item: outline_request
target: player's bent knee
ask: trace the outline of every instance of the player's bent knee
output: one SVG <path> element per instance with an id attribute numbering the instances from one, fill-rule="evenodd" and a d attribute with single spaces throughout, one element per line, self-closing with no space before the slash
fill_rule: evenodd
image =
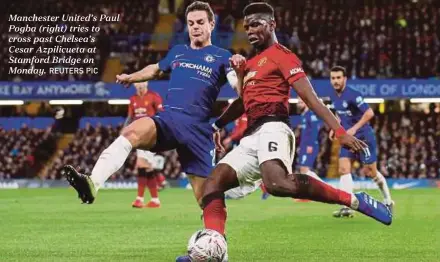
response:
<path id="1" fill-rule="evenodd" d="M 141 140 L 141 135 L 139 134 L 140 132 L 133 128 L 127 127 L 126 127 L 121 131 L 121 135 L 125 137 L 130 142 L 133 147 L 134 148 L 138 148 L 140 144 Z"/>
<path id="2" fill-rule="evenodd" d="M 263 178 L 263 182 L 265 185 L 267 192 L 272 195 L 280 197 L 288 197 L 296 193 L 297 189 L 294 183 L 293 184 L 290 177 L 287 173 L 287 171 L 283 164 L 280 160 L 276 159 L 277 160 L 272 160 L 266 161 L 259 166 L 261 170 Z"/>
<path id="3" fill-rule="evenodd" d="M 148 149 L 154 146 L 156 142 L 157 136 L 155 124 L 151 118 L 146 117 L 142 118 L 136 120 L 121 131 L 121 135 L 128 139 L 131 144 L 134 148 L 139 148 Z"/>
<path id="4" fill-rule="evenodd" d="M 239 186 L 239 184 L 235 170 L 230 166 L 226 164 L 221 163 L 216 166 L 210 176 L 206 180 L 203 187 L 203 197 L 204 197 L 214 192 L 224 192 L 232 188 Z"/>
<path id="5" fill-rule="evenodd" d="M 342 175 L 351 173 L 350 169 L 345 167 L 339 167 L 339 171 L 338 169 L 340 175 Z"/>

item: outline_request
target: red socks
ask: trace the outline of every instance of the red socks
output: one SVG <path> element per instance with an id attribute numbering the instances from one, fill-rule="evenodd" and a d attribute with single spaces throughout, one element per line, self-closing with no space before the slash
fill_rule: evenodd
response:
<path id="1" fill-rule="evenodd" d="M 263 193 L 267 193 L 267 191 L 265 185 L 262 183 L 260 186 L 261 189 Z"/>
<path id="2" fill-rule="evenodd" d="M 226 210 L 224 199 L 224 193 L 212 193 L 203 198 L 203 217 L 206 230 L 207 229 L 211 229 L 216 231 L 223 235 L 224 235 L 225 231 L 225 224 L 227 215 Z"/>
<path id="3" fill-rule="evenodd" d="M 158 198 L 158 188 L 156 176 L 149 176 L 147 179 L 147 186 L 149 190 L 152 199 L 153 198 Z"/>
<path id="4" fill-rule="evenodd" d="M 314 178 L 307 175 L 299 174 L 294 174 L 294 180 L 298 186 L 298 194 L 295 198 L 307 199 L 320 202 L 335 204 L 339 204 L 351 207 L 351 199 L 352 195 L 342 190 L 337 189 L 326 183 L 318 180 Z"/>
<path id="5" fill-rule="evenodd" d="M 159 186 L 161 185 L 164 180 L 165 182 L 165 176 L 162 174 L 160 173 L 156 175 L 156 179 L 157 183 Z"/>
<path id="6" fill-rule="evenodd" d="M 137 196 L 142 198 L 144 197 L 144 193 L 146 185 L 147 185 L 147 179 L 146 177 L 138 176 L 137 179 Z"/>

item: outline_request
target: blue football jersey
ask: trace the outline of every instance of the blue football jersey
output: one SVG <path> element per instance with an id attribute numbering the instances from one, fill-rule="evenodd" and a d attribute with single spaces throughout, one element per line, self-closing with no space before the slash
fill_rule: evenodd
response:
<path id="1" fill-rule="evenodd" d="M 169 88 L 164 103 L 165 110 L 169 109 L 178 110 L 204 121 L 209 120 L 210 115 L 213 105 L 217 98 L 221 88 L 227 81 L 226 75 L 233 70 L 230 66 L 229 59 L 232 55 L 229 51 L 213 45 L 207 46 L 201 49 L 193 49 L 188 45 L 175 45 L 168 53 L 164 59 L 159 62 L 159 69 L 166 72 L 170 71 L 171 75 L 169 83 Z"/>
<path id="2" fill-rule="evenodd" d="M 347 130 L 356 124 L 362 117 L 365 112 L 371 107 L 367 104 L 364 100 L 360 92 L 351 88 L 347 85 L 340 96 L 335 92 L 337 91 L 331 93 L 330 98 L 332 103 L 330 107 L 334 109 L 341 120 L 341 125 Z M 365 131 L 372 131 L 372 127 L 368 122 L 357 131 L 357 133 L 361 133 Z"/>
<path id="3" fill-rule="evenodd" d="M 320 128 L 322 127 L 322 122 L 316 115 L 313 111 L 309 110 L 307 110 L 301 114 L 301 122 L 300 126 L 301 132 L 300 147 L 302 148 L 303 147 L 319 145 L 318 137 Z"/>

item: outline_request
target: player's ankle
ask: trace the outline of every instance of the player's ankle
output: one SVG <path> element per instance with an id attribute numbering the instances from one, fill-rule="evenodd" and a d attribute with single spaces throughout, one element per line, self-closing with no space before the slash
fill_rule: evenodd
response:
<path id="1" fill-rule="evenodd" d="M 355 209 L 353 210 L 357 210 L 359 207 L 359 201 L 354 194 L 351 194 L 351 203 L 350 208 Z"/>
<path id="2" fill-rule="evenodd" d="M 136 198 L 137 201 L 144 202 L 144 197 L 138 196 Z"/>
<path id="3" fill-rule="evenodd" d="M 160 202 L 159 198 L 151 198 L 151 200 L 150 201 L 155 203 L 157 204 L 161 203 Z"/>

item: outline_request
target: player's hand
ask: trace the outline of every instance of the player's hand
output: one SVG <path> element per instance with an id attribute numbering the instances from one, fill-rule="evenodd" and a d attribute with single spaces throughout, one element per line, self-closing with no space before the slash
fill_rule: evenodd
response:
<path id="1" fill-rule="evenodd" d="M 348 134 L 352 136 L 354 136 L 356 134 L 357 130 L 356 129 L 352 127 L 353 128 L 351 128 L 347 130 L 347 134 Z"/>
<path id="2" fill-rule="evenodd" d="M 230 58 L 229 59 L 231 66 L 235 71 L 238 74 L 243 74 L 245 69 L 246 62 L 246 58 L 243 56 L 239 54 L 235 54 Z"/>
<path id="3" fill-rule="evenodd" d="M 313 147 L 309 146 L 307 146 L 306 150 L 307 154 L 312 154 L 313 152 Z"/>
<path id="4" fill-rule="evenodd" d="M 124 85 L 124 87 L 128 88 L 132 83 L 130 75 L 125 74 L 121 74 L 116 76 L 116 83 L 118 83 Z"/>
<path id="5" fill-rule="evenodd" d="M 364 152 L 368 151 L 368 147 L 366 143 L 347 133 L 342 135 L 337 138 L 341 144 L 342 146 L 346 147 L 355 152 Z"/>
<path id="6" fill-rule="evenodd" d="M 331 129 L 329 133 L 329 139 L 332 141 L 336 140 L 335 139 L 335 132 Z"/>
<path id="7" fill-rule="evenodd" d="M 217 152 L 223 153 L 227 152 L 222 144 L 220 130 L 213 132 L 213 140 L 215 144 L 215 148 Z"/>
<path id="8" fill-rule="evenodd" d="M 225 146 L 229 145 L 232 141 L 230 137 L 228 137 L 223 140 L 223 145 Z"/>

